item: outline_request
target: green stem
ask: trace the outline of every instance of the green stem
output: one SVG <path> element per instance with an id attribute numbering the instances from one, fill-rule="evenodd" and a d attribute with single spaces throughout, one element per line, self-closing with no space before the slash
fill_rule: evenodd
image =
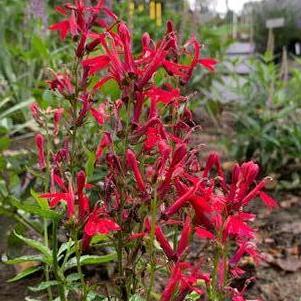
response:
<path id="1" fill-rule="evenodd" d="M 147 296 L 146 300 L 148 301 L 151 300 L 151 294 L 154 284 L 155 277 L 156 263 L 155 251 L 154 244 L 155 236 L 155 232 L 157 209 L 157 189 L 155 186 L 154 192 L 154 196 L 151 201 L 151 221 L 150 240 L 150 244 L 149 248 L 150 252 L 150 280 L 149 287 L 147 292 Z"/>
<path id="2" fill-rule="evenodd" d="M 26 219 L 17 213 L 13 213 L 12 216 L 15 220 L 19 222 L 28 228 L 32 230 L 38 234 L 42 236 L 43 234 L 40 228 L 39 228 L 33 224 L 31 223 Z"/>
<path id="3" fill-rule="evenodd" d="M 44 242 L 46 247 L 48 248 L 49 246 L 48 230 L 48 226 L 47 219 L 45 219 L 43 220 L 44 226 Z M 50 281 L 49 267 L 48 264 L 45 264 L 45 278 L 47 282 Z M 47 288 L 47 290 L 48 295 L 49 299 L 49 300 L 53 300 L 53 296 L 51 287 Z"/>
<path id="4" fill-rule="evenodd" d="M 59 274 L 59 268 L 57 256 L 57 233 L 58 225 L 57 221 L 53 221 L 53 244 L 52 248 L 53 266 L 53 270 L 56 281 L 57 279 L 58 285 L 58 290 L 60 298 L 60 301 L 66 301 L 65 296 L 64 283 L 63 285 L 62 280 Z"/>
<path id="5" fill-rule="evenodd" d="M 47 142 L 46 155 L 46 173 L 47 181 L 45 181 L 45 191 L 48 191 L 50 184 L 50 176 L 51 172 L 50 163 L 50 150 L 51 148 L 49 131 L 47 121 L 47 119 L 45 123 L 46 137 Z M 44 229 L 44 243 L 47 248 L 49 247 L 48 227 L 47 219 L 43 219 Z M 49 266 L 46 262 L 45 265 L 45 276 L 46 282 L 50 280 Z M 53 300 L 53 296 L 51 287 L 50 286 L 47 290 L 49 300 Z"/>
<path id="6" fill-rule="evenodd" d="M 74 173 L 76 149 L 77 128 L 76 122 L 77 118 L 77 103 L 79 94 L 78 77 L 78 70 L 80 62 L 79 58 L 75 63 L 74 68 L 75 86 L 75 91 L 74 98 L 70 101 L 72 108 L 72 122 L 71 147 L 71 161 L 70 163 L 71 167 L 71 171 L 72 175 Z"/>
<path id="7" fill-rule="evenodd" d="M 118 267 L 120 282 L 120 294 L 121 300 L 127 301 L 128 299 L 128 294 L 126 285 L 124 272 L 123 265 L 123 239 L 122 234 L 120 231 L 118 234 L 117 251 L 118 263 Z"/>
<path id="8" fill-rule="evenodd" d="M 87 289 L 86 284 L 84 278 L 83 272 L 82 271 L 80 262 L 81 254 L 81 249 L 80 242 L 78 238 L 78 233 L 77 235 L 76 229 L 74 233 L 75 249 L 77 265 L 77 270 L 80 277 L 81 284 L 83 289 L 83 296 L 82 301 L 86 301 L 87 297 Z"/>

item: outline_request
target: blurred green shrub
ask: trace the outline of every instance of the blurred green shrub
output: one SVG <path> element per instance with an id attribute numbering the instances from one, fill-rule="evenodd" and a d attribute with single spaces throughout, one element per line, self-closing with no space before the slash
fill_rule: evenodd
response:
<path id="1" fill-rule="evenodd" d="M 236 92 L 238 101 L 230 102 L 230 110 L 233 114 L 234 122 L 234 134 L 226 138 L 225 143 L 232 156 L 239 161 L 252 159 L 258 161 L 261 165 L 265 174 L 270 174 L 281 182 L 283 188 L 294 188 L 300 186 L 301 172 L 301 68 L 293 69 L 288 80 L 283 80 L 283 75 L 280 67 L 273 62 L 271 55 L 265 55 L 251 61 L 251 71 L 247 79 L 237 87 Z"/>
<path id="2" fill-rule="evenodd" d="M 38 102 L 42 101 L 45 84 L 45 75 L 46 67 L 54 67 L 63 62 L 65 57 L 69 55 L 72 50 L 65 47 L 63 48 L 58 45 L 56 40 L 52 39 L 47 29 L 48 25 L 48 20 L 52 18 L 48 16 L 47 2 L 34 0 L 25 1 L 15 0 L 2 0 L 0 14 L 0 124 L 11 131 L 11 135 L 29 125 L 26 121 L 30 119 L 27 108 L 29 103 L 33 101 L 34 97 Z"/>
<path id="3" fill-rule="evenodd" d="M 301 10 L 301 2 L 298 0 L 285 0 L 281 1 L 275 0 L 267 0 L 257 4 L 254 13 L 254 37 L 256 45 L 257 50 L 263 53 L 266 49 L 268 37 L 268 30 L 266 27 L 266 19 L 285 18 L 285 26 L 281 28 L 274 29 L 275 39 L 275 49 L 276 53 L 281 53 L 283 46 L 292 46 L 296 41 L 300 41 L 301 30 L 300 26 Z"/>

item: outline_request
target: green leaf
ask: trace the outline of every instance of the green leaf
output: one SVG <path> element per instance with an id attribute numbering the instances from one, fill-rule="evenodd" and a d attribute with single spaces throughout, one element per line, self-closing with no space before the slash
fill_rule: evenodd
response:
<path id="1" fill-rule="evenodd" d="M 41 217 L 54 220 L 55 219 L 59 219 L 60 217 L 60 215 L 59 214 L 52 210 L 47 209 L 43 209 L 37 206 L 38 205 L 27 204 L 23 204 L 15 198 L 13 197 L 10 198 L 12 205 L 19 209 L 29 213 L 32 214 L 37 215 Z"/>
<path id="2" fill-rule="evenodd" d="M 69 283 L 75 282 L 79 280 L 80 280 L 81 276 L 80 278 L 80 274 L 76 273 L 71 273 L 73 274 L 69 274 L 66 278 L 67 282 L 71 282 Z"/>
<path id="3" fill-rule="evenodd" d="M 34 35 L 31 42 L 32 44 L 32 49 L 36 55 L 38 55 L 42 58 L 47 58 L 48 56 L 48 49 L 45 44 L 43 40 L 39 37 L 35 35 Z"/>
<path id="4" fill-rule="evenodd" d="M 45 256 L 45 260 L 47 263 L 51 263 L 52 261 L 52 254 L 50 250 L 50 249 L 45 246 L 40 242 L 30 239 L 26 238 L 19 234 L 15 232 L 14 231 L 15 236 L 21 240 L 26 244 L 32 248 L 38 251 Z"/>
<path id="5" fill-rule="evenodd" d="M 30 290 L 34 292 L 38 292 L 49 288 L 49 287 L 57 285 L 59 283 L 56 281 L 44 281 L 46 282 L 42 282 L 38 285 L 33 287 L 29 287 Z"/>
<path id="6" fill-rule="evenodd" d="M 87 161 L 85 165 L 85 170 L 88 178 L 89 178 L 93 175 L 94 171 L 94 167 L 96 159 L 96 157 L 95 153 L 88 150 L 86 151 L 87 155 Z"/>
<path id="7" fill-rule="evenodd" d="M 39 197 L 39 195 L 32 189 L 30 190 L 32 197 L 33 195 L 33 197 L 37 202 L 42 209 L 49 209 L 49 205 L 47 199 L 46 199 Z"/>
<path id="8" fill-rule="evenodd" d="M 8 280 L 7 282 L 14 282 L 24 278 L 42 269 L 42 267 L 30 267 L 26 269 L 18 274 L 14 277 Z"/>
<path id="9" fill-rule="evenodd" d="M 58 251 L 58 256 L 59 256 L 64 252 L 67 250 L 69 250 L 73 247 L 74 243 L 74 242 L 70 240 L 70 241 L 63 243 L 60 247 Z"/>
<path id="10" fill-rule="evenodd" d="M 93 236 L 93 237 L 90 244 L 92 245 L 95 244 L 102 242 L 105 242 L 109 240 L 109 237 L 107 235 L 101 234 L 100 234 Z"/>
<path id="11" fill-rule="evenodd" d="M 0 171 L 3 171 L 6 167 L 6 161 L 4 157 L 2 156 L 0 156 Z"/>
<path id="12" fill-rule="evenodd" d="M 121 97 L 120 96 L 121 92 L 119 87 L 116 81 L 114 80 L 110 80 L 104 84 L 101 89 L 101 91 L 105 96 L 110 97 L 112 100 L 116 100 Z"/>
<path id="13" fill-rule="evenodd" d="M 27 256 L 23 256 L 16 258 L 5 261 L 3 262 L 6 264 L 17 264 L 27 262 L 44 262 L 44 257 L 40 255 L 29 255 Z"/>
<path id="14" fill-rule="evenodd" d="M 48 105 L 53 101 L 53 95 L 52 91 L 48 90 L 45 90 L 42 97 L 44 102 Z"/>
<path id="15" fill-rule="evenodd" d="M 80 264 L 81 266 L 86 265 L 94 265 L 106 263 L 114 260 L 117 258 L 117 254 L 116 253 L 113 253 L 109 254 L 101 256 L 97 256 L 87 255 L 81 256 L 80 260 Z M 67 262 L 65 266 L 65 270 L 72 268 L 76 266 L 77 266 L 77 262 L 76 257 L 73 257 Z"/>
<path id="16" fill-rule="evenodd" d="M 0 140 L 0 151 L 2 151 L 8 148 L 10 144 L 10 140 L 9 137 L 1 137 Z"/>
<path id="17" fill-rule="evenodd" d="M 104 297 L 106 296 L 101 296 L 97 291 L 97 293 L 93 291 L 90 291 L 87 296 L 87 301 L 108 301 L 108 298 Z"/>
<path id="18" fill-rule="evenodd" d="M 20 102 L 17 104 L 11 107 L 7 110 L 0 114 L 0 120 L 12 114 L 13 113 L 22 109 L 29 106 L 29 105 L 35 101 L 33 100 L 35 99 L 31 98 L 30 99 Z"/>

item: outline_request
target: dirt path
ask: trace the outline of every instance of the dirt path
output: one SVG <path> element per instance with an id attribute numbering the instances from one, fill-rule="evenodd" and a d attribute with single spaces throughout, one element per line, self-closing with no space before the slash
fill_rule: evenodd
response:
<path id="1" fill-rule="evenodd" d="M 280 208 L 269 214 L 262 208 L 257 208 L 258 216 L 258 220 L 257 224 L 259 229 L 258 235 L 258 239 L 261 245 L 261 249 L 265 258 L 261 265 L 256 268 L 255 273 L 257 281 L 252 289 L 250 289 L 250 297 L 256 298 L 260 297 L 263 301 L 301 301 L 301 207 L 301 197 L 292 195 L 284 195 L 279 197 Z"/>

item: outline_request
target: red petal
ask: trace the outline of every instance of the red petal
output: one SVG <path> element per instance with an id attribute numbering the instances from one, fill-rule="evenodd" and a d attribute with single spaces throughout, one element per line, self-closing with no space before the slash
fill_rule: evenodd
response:
<path id="1" fill-rule="evenodd" d="M 205 239 L 213 239 L 215 238 L 214 234 L 213 234 L 210 232 L 200 227 L 196 227 L 198 228 L 195 228 L 195 233 L 200 237 L 198 238 Z"/>
<path id="2" fill-rule="evenodd" d="M 84 68 L 88 68 L 89 70 L 89 75 L 95 74 L 97 72 L 107 67 L 110 62 L 110 58 L 106 55 L 99 55 L 101 56 L 94 57 L 89 59 L 83 60 L 82 64 Z"/>
<path id="3" fill-rule="evenodd" d="M 69 22 L 69 20 L 64 20 L 60 22 L 54 24 L 49 27 L 49 30 L 58 31 L 59 31 L 61 40 L 64 40 L 66 38 L 67 34 L 70 29 Z"/>
<path id="4" fill-rule="evenodd" d="M 272 197 L 267 194 L 263 192 L 260 192 L 259 195 L 261 199 L 265 204 L 267 207 L 272 208 L 277 208 L 278 206 L 278 205 L 277 201 L 272 198 Z"/>
<path id="5" fill-rule="evenodd" d="M 205 58 L 207 59 L 201 59 L 200 58 L 199 63 L 202 65 L 206 68 L 211 71 L 214 71 L 215 70 L 215 66 L 218 62 L 216 60 L 209 58 Z"/>

